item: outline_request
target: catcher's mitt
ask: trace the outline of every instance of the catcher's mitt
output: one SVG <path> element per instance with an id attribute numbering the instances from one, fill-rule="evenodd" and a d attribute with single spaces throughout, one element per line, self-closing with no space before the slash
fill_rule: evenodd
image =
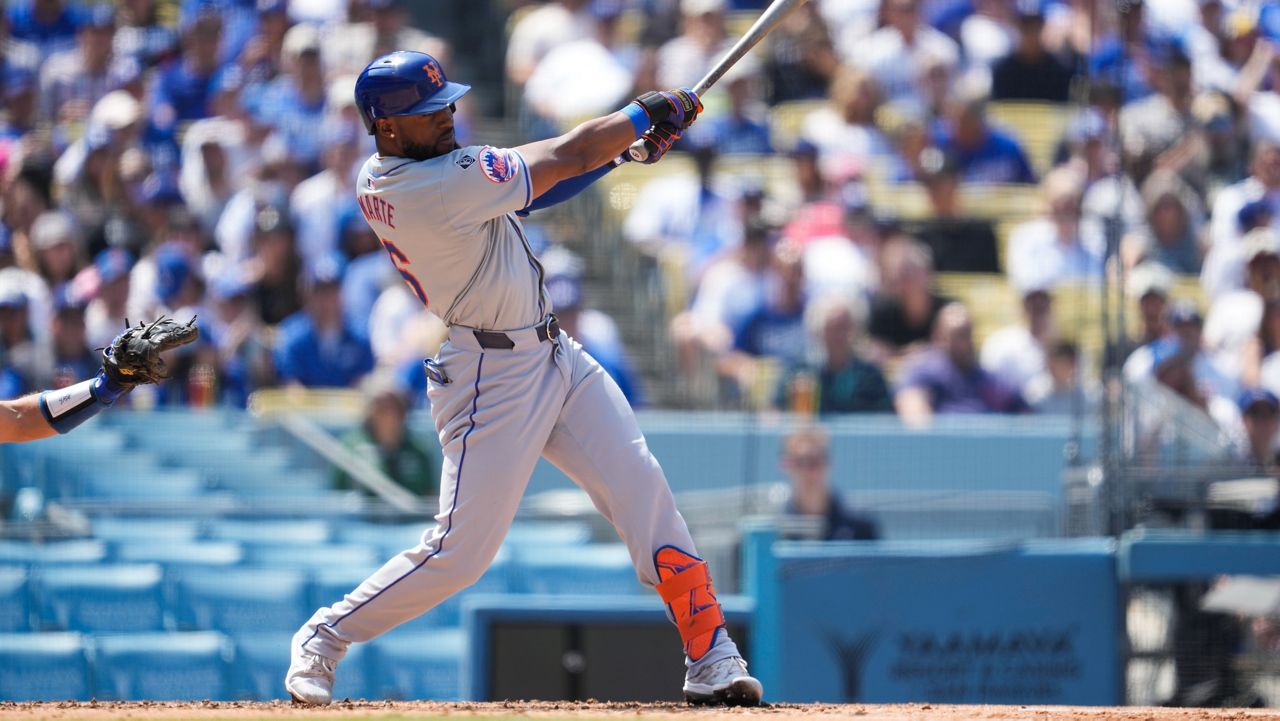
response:
<path id="1" fill-rule="evenodd" d="M 150 324 L 140 324 L 128 328 L 114 339 L 109 347 L 101 349 L 104 371 L 111 380 L 125 387 L 143 383 L 156 383 L 168 377 L 168 369 L 160 354 L 164 351 L 193 342 L 200 335 L 194 318 L 183 324 L 163 316 Z"/>

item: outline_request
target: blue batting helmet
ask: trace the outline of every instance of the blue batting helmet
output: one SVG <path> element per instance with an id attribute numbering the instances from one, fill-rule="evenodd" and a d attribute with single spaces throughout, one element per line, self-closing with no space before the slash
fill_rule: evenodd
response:
<path id="1" fill-rule="evenodd" d="M 377 118 L 428 114 L 450 106 L 470 90 L 472 86 L 448 81 L 439 62 L 429 54 L 411 51 L 396 51 L 377 58 L 362 71 L 355 84 L 356 105 L 366 128 L 371 135 L 374 131 L 374 122 Z"/>

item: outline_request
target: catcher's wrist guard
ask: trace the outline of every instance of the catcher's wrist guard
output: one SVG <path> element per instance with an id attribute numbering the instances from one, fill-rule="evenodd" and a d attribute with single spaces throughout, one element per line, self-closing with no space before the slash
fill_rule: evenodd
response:
<path id="1" fill-rule="evenodd" d="M 46 421 L 57 433 L 64 434 L 74 429 L 105 408 L 111 405 L 129 390 L 113 382 L 104 372 L 100 371 L 96 377 L 59 390 L 49 390 L 41 393 L 39 399 L 39 407 Z"/>

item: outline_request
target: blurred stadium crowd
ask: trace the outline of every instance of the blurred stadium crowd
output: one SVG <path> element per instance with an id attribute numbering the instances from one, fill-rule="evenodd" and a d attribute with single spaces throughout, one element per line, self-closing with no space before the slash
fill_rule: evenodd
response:
<path id="1" fill-rule="evenodd" d="M 1123 365 L 1126 380 L 1156 385 L 1241 437 L 1243 452 L 1273 466 L 1275 449 L 1245 442 L 1257 420 L 1277 430 L 1280 354 L 1280 7 L 1232 0 L 811 0 L 708 94 L 706 115 L 625 204 L 618 229 L 664 294 L 672 357 L 686 388 L 716 378 L 713 402 L 819 413 L 895 412 L 911 424 L 950 412 L 1088 412 L 1098 402 L 1102 364 Z M 52 0 L 9 0 L 0 29 L 0 192 L 0 394 L 9 397 L 88 376 L 95 354 L 129 319 L 200 314 L 205 340 L 176 362 L 178 379 L 134 404 L 243 405 L 252 391 L 273 386 L 349 387 L 372 375 L 410 392 L 421 387 L 420 359 L 438 343 L 441 325 L 408 294 L 354 204 L 354 174 L 372 148 L 352 105 L 353 78 L 372 57 L 398 47 L 432 52 L 450 69 L 484 49 L 453 47 L 396 0 L 136 0 L 91 4 Z M 579 120 L 616 109 L 641 90 L 693 84 L 766 3 L 753 0 L 562 0 L 505 4 L 505 77 L 454 77 L 504 99 L 511 144 L 556 134 Z M 569 329 L 616 376 L 634 403 L 645 399 L 618 322 L 584 302 L 585 260 L 551 241 L 543 251 L 553 298 Z M 1104 282 L 1128 291 L 1128 341 L 1108 344 L 1061 321 Z M 492 108 L 463 104 L 459 121 L 462 142 L 499 142 L 474 132 Z"/>

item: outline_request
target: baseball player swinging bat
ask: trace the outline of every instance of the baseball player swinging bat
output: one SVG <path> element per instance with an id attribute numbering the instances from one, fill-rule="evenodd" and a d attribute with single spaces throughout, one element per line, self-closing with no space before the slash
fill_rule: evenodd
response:
<path id="1" fill-rule="evenodd" d="M 700 97 L 717 82 L 722 78 L 724 74 L 753 48 L 770 32 L 780 24 L 788 14 L 803 4 L 806 0 L 775 0 L 762 14 L 751 27 L 702 79 L 693 88 L 694 93 Z M 657 148 L 648 139 L 642 138 L 634 142 L 628 149 L 628 154 L 635 162 L 644 162 Z"/>

